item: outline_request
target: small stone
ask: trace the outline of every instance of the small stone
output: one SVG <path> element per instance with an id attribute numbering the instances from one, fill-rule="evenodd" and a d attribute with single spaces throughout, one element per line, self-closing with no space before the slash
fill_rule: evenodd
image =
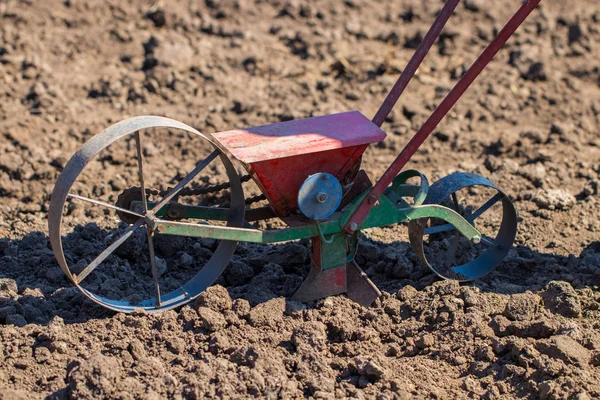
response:
<path id="1" fill-rule="evenodd" d="M 385 375 L 385 370 L 378 364 L 373 360 L 369 358 L 363 357 L 358 357 L 354 359 L 354 366 L 358 374 L 369 379 L 374 380 L 378 380 Z"/>
<path id="2" fill-rule="evenodd" d="M 204 328 L 210 331 L 217 331 L 226 327 L 227 323 L 225 319 L 221 313 L 214 311 L 210 308 L 206 307 L 199 307 L 197 310 L 199 316 L 202 321 Z"/>

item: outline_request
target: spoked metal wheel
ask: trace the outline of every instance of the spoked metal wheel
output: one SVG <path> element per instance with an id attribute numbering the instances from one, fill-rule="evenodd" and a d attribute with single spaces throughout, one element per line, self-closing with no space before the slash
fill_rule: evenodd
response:
<path id="1" fill-rule="evenodd" d="M 142 308 L 150 312 L 174 308 L 191 300 L 215 281 L 227 266 L 237 246 L 235 241 L 207 241 L 193 244 L 197 251 L 191 255 L 180 248 L 172 250 L 169 240 L 189 240 L 181 237 L 157 235 L 152 227 L 159 218 L 157 214 L 182 194 L 182 189 L 188 185 L 205 169 L 219 170 L 221 176 L 227 176 L 229 182 L 221 186 L 229 189 L 229 201 L 219 207 L 228 207 L 227 220 L 221 223 L 231 227 L 242 227 L 244 220 L 244 195 L 239 176 L 228 157 L 220 151 L 213 141 L 188 125 L 162 117 L 147 116 L 128 119 L 112 126 L 92 138 L 74 154 L 59 177 L 52 195 L 49 213 L 49 232 L 51 245 L 61 269 L 78 288 L 93 301 L 113 310 L 129 312 Z M 190 270 L 188 274 L 171 273 L 167 255 Z M 174 174 L 173 186 L 157 190 L 155 182 Z M 151 136 L 149 132 L 159 132 L 161 139 L 173 139 L 169 146 L 150 142 Z M 159 164 L 152 175 L 147 169 L 152 160 Z M 190 146 L 181 143 L 184 137 L 194 144 Z M 131 154 L 115 151 L 120 146 Z M 162 150 L 171 152 L 171 158 L 166 157 Z M 211 183 L 209 178 L 203 177 L 203 183 Z M 222 164 L 211 163 L 219 158 Z M 205 154 L 200 154 L 198 149 L 204 149 Z M 179 137 L 171 131 L 181 132 Z M 182 159 L 182 164 L 174 165 Z M 138 208 L 132 206 L 136 201 Z"/>
<path id="2" fill-rule="evenodd" d="M 484 177 L 469 173 L 456 173 L 438 180 L 430 188 L 424 204 L 441 204 L 453 209 L 460 214 L 482 234 L 481 241 L 472 243 L 457 232 L 452 225 L 435 218 L 425 218 L 409 222 L 409 234 L 410 242 L 419 259 L 438 275 L 444 278 L 465 281 L 474 280 L 492 271 L 504 258 L 508 253 L 516 236 L 517 216 L 514 206 L 505 193 Z"/>

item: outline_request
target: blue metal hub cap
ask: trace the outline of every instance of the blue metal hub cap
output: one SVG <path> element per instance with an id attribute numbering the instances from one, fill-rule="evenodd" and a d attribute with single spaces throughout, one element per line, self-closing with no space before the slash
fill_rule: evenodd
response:
<path id="1" fill-rule="evenodd" d="M 298 195 L 298 205 L 301 211 L 306 217 L 316 220 L 321 220 L 330 216 L 336 211 L 340 204 L 342 199 L 342 187 L 339 181 L 333 175 L 326 173 L 318 173 L 308 177 L 301 186 Z"/>

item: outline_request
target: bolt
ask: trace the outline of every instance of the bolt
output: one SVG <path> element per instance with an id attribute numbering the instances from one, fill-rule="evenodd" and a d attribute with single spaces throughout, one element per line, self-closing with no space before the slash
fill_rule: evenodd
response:
<path id="1" fill-rule="evenodd" d="M 356 222 L 352 221 L 349 225 L 349 229 L 354 232 L 358 229 L 358 224 Z"/>
<path id="2" fill-rule="evenodd" d="M 471 240 L 472 244 L 475 245 L 479 244 L 481 241 L 481 237 L 477 236 L 474 236 Z"/>
<path id="3" fill-rule="evenodd" d="M 327 194 L 322 192 L 321 192 L 317 194 L 316 198 L 317 202 L 322 204 L 326 202 L 328 198 Z"/>
<path id="4" fill-rule="evenodd" d="M 374 204 L 376 203 L 377 199 L 378 198 L 374 195 L 370 195 L 368 198 L 368 203 L 373 205 Z"/>

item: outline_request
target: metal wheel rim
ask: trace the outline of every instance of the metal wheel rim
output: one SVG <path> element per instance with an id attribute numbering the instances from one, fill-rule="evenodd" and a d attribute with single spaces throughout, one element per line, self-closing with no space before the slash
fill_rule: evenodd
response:
<path id="1" fill-rule="evenodd" d="M 194 299 L 220 276 L 228 264 L 237 246 L 237 241 L 221 240 L 212 256 L 200 271 L 181 287 L 160 297 L 160 306 L 156 305 L 156 298 L 145 300 L 136 305 L 126 301 L 114 300 L 96 294 L 82 287 L 70 271 L 63 250 L 61 232 L 63 208 L 72 185 L 89 162 L 102 150 L 118 140 L 143 129 L 156 128 L 169 128 L 182 130 L 198 136 L 206 140 L 219 152 L 219 156 L 225 167 L 231 186 L 230 211 L 226 226 L 237 227 L 243 226 L 245 208 L 242 184 L 233 164 L 214 141 L 190 126 L 171 119 L 157 116 L 141 116 L 127 119 L 111 126 L 93 137 L 80 148 L 71 158 L 58 178 L 51 197 L 48 220 L 50 242 L 58 264 L 70 281 L 76 285 L 80 291 L 93 301 L 105 307 L 116 311 L 129 312 L 139 309 L 154 312 L 168 310 L 184 304 Z"/>
<path id="2" fill-rule="evenodd" d="M 429 217 L 409 222 L 409 237 L 411 246 L 421 261 L 437 275 L 445 279 L 451 279 L 461 281 L 469 281 L 477 279 L 493 271 L 507 255 L 511 248 L 516 236 L 517 226 L 517 213 L 515 207 L 506 194 L 490 181 L 481 175 L 462 173 L 454 173 L 435 182 L 430 188 L 425 204 L 439 204 L 458 191 L 473 186 L 482 186 L 490 188 L 496 191 L 500 197 L 498 201 L 502 201 L 502 220 L 496 237 L 494 241 L 495 246 L 491 246 L 474 259 L 462 265 L 450 267 L 454 274 L 451 276 L 441 272 L 428 262 L 425 254 L 424 243 L 425 231 Z"/>

